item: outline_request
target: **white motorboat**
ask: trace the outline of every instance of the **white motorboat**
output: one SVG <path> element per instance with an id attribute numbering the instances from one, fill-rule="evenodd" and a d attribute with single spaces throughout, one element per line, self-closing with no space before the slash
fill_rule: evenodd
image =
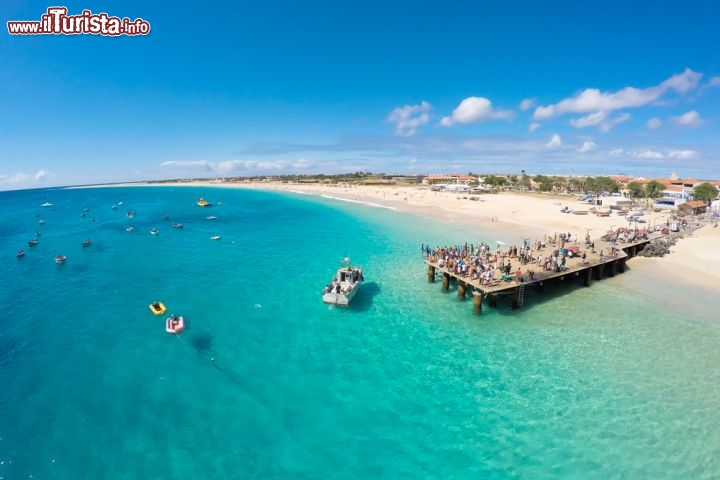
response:
<path id="1" fill-rule="evenodd" d="M 324 303 L 341 306 L 348 306 L 351 300 L 353 299 L 360 287 L 361 283 L 364 279 L 361 266 L 355 267 L 351 266 L 349 258 L 343 260 L 344 265 L 337 269 L 336 273 L 331 282 L 325 288 L 322 293 L 322 299 Z"/>

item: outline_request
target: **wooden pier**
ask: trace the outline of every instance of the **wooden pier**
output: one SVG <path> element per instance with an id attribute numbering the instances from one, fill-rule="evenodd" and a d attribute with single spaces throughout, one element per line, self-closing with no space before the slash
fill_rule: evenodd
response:
<path id="1" fill-rule="evenodd" d="M 429 282 L 434 283 L 439 272 L 442 280 L 441 290 L 447 292 L 450 288 L 451 280 L 457 284 L 457 301 L 464 301 L 469 294 L 473 296 L 473 314 L 481 314 L 482 304 L 486 298 L 489 307 L 496 307 L 498 296 L 510 296 L 513 310 L 523 306 L 526 287 L 533 285 L 542 289 L 546 284 L 560 280 L 579 278 L 584 286 L 590 286 L 592 280 L 599 280 L 606 276 L 612 277 L 625 271 L 627 260 L 637 255 L 651 240 L 644 239 L 616 245 L 615 255 L 610 255 L 610 242 L 595 241 L 595 252 L 587 253 L 584 263 L 581 257 L 566 258 L 565 270 L 555 271 L 545 271 L 540 268 L 536 270 L 537 264 L 533 262 L 524 265 L 517 259 L 508 259 L 515 262 L 514 268 L 522 267 L 524 281 L 517 281 L 514 271 L 509 272 L 513 279 L 506 281 L 496 278 L 489 284 L 483 284 L 481 279 L 472 279 L 467 275 L 457 274 L 453 270 L 441 265 L 436 261 L 425 259 L 425 263 L 428 265 L 427 276 Z M 559 248 L 550 244 L 538 253 L 546 255 Z M 535 271 L 530 279 L 527 270 Z"/>

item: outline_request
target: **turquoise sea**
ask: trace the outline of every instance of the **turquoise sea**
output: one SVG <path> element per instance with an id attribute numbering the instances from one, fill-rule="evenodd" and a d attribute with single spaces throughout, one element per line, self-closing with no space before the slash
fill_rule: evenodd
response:
<path id="1" fill-rule="evenodd" d="M 720 478 L 720 300 L 712 294 L 632 271 L 594 283 L 588 288 L 558 285 L 541 294 L 530 291 L 523 309 L 513 312 L 506 301 L 474 317 L 471 301 L 458 302 L 454 291 L 443 295 L 439 283 L 429 284 L 420 255 L 420 243 L 492 242 L 503 234 L 469 226 L 451 228 L 390 210 L 314 196 L 233 189 L 186 187 L 131 187 L 0 192 L 0 259 L 5 273 L 0 298 L 4 320 L 0 332 L 0 479 L 217 479 L 222 478 L 343 479 L 347 478 L 478 479 L 707 479 Z M 323 305 L 319 294 L 344 256 L 364 266 L 366 282 L 348 310 Z M 164 317 L 154 317 L 147 306 L 156 299 L 186 319 L 186 331 L 177 337 L 164 332 Z M 201 209 L 194 202 L 202 196 L 216 205 Z M 63 266 L 53 262 L 58 253 L 69 257 Z M 39 230 L 39 246 L 26 246 Z M 28 253 L 21 259 L 14 255 L 22 247 Z"/>

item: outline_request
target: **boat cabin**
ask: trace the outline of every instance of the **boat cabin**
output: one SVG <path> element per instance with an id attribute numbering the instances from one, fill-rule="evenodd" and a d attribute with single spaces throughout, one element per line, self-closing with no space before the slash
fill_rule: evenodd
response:
<path id="1" fill-rule="evenodd" d="M 350 267 L 342 267 L 344 268 L 338 269 L 335 281 L 342 284 L 347 282 L 352 283 L 357 283 L 360 279 L 360 273 L 358 269 L 354 269 Z"/>

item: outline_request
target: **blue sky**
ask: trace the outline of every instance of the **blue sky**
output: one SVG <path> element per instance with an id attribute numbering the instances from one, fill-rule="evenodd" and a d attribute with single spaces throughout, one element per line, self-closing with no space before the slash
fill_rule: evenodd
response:
<path id="1" fill-rule="evenodd" d="M 558 174 L 618 174 L 665 177 L 673 170 L 683 177 L 720 178 L 720 146 L 717 133 L 720 119 L 720 30 L 715 26 L 719 8 L 708 2 L 658 2 L 649 7 L 624 1 L 390 2 L 284 2 L 96 2 L 64 2 L 70 15 L 84 10 L 149 21 L 152 32 L 146 36 L 46 35 L 30 36 L 0 35 L 0 190 L 70 184 L 206 176 L 367 171 L 401 173 L 492 172 Z M 15 1 L 1 7 L 2 20 L 38 20 L 53 3 Z"/>

